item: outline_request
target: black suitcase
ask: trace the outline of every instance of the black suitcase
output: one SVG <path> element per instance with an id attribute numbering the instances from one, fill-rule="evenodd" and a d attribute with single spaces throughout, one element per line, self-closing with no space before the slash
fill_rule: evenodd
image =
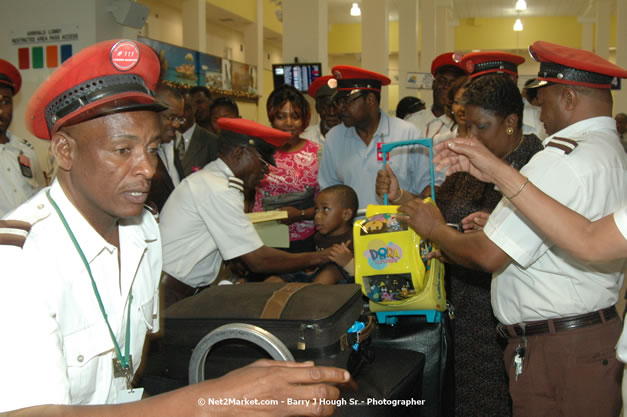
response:
<path id="1" fill-rule="evenodd" d="M 362 366 L 354 378 L 358 388 L 357 392 L 342 391 L 340 400 L 333 417 L 418 417 L 427 404 L 422 394 L 423 372 L 425 364 L 425 355 L 421 353 L 402 349 L 371 347 L 373 361 Z"/>
<path id="2" fill-rule="evenodd" d="M 335 366 L 354 371 L 360 362 L 360 354 L 350 347 L 359 337 L 355 334 L 347 334 L 347 330 L 359 319 L 364 309 L 360 286 L 353 284 L 329 286 L 317 284 L 299 284 L 248 283 L 238 285 L 214 286 L 169 307 L 164 313 L 164 336 L 162 340 L 165 365 L 164 376 L 183 381 L 188 380 L 188 368 L 192 352 L 202 338 L 213 330 L 223 325 L 233 323 L 245 323 L 260 327 L 278 337 L 291 352 L 297 361 L 312 360 L 318 365 Z M 238 367 L 247 365 L 257 359 L 268 357 L 267 353 L 254 343 L 238 340 L 228 340 L 213 346 L 205 367 L 205 378 L 218 377 Z M 362 332 L 361 337 L 366 337 L 369 330 Z M 272 318 L 259 318 L 263 315 Z"/>

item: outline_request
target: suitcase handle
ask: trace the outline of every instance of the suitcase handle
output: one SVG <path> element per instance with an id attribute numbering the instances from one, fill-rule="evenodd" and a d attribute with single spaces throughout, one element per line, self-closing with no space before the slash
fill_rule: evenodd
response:
<path id="1" fill-rule="evenodd" d="M 383 170 L 387 162 L 387 154 L 393 149 L 400 146 L 406 146 L 418 144 L 427 147 L 429 150 L 430 174 L 431 198 L 435 203 L 435 182 L 434 184 L 435 175 L 433 161 L 433 140 L 428 138 L 424 139 L 415 139 L 402 141 L 391 143 L 383 144 L 381 150 L 383 158 Z M 384 205 L 388 205 L 388 195 L 386 192 L 384 195 Z"/>
<path id="2" fill-rule="evenodd" d="M 205 380 L 205 365 L 206 359 L 211 349 L 215 344 L 224 340 L 233 339 L 242 339 L 253 343 L 264 349 L 274 360 L 289 361 L 294 361 L 294 357 L 287 347 L 276 336 L 264 329 L 253 325 L 242 323 L 231 323 L 219 327 L 204 336 L 197 344 L 192 354 L 189 365 L 189 384 L 194 384 Z"/>

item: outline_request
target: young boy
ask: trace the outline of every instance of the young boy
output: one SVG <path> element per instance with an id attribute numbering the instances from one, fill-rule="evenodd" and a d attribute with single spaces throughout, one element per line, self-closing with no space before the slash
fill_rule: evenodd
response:
<path id="1" fill-rule="evenodd" d="M 354 272 L 352 234 L 352 221 L 358 208 L 358 199 L 356 193 L 351 187 L 344 185 L 333 185 L 321 191 L 316 198 L 314 222 L 317 231 L 314 236 L 314 240 L 317 250 L 322 250 L 330 247 L 334 247 L 331 258 L 334 262 L 323 264 L 313 270 L 298 271 L 268 278 L 265 282 L 310 282 L 328 284 L 354 282 Z"/>

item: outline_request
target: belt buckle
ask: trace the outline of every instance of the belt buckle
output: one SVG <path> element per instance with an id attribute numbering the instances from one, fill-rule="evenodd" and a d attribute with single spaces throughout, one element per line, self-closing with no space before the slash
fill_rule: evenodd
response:
<path id="1" fill-rule="evenodd" d="M 507 326 L 502 324 L 503 323 L 498 323 L 496 327 L 497 333 L 502 337 L 508 339 L 510 336 L 507 330 Z"/>

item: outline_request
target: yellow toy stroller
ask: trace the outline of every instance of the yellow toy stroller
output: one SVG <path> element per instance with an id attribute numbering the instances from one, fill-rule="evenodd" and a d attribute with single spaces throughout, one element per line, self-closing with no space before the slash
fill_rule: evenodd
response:
<path id="1" fill-rule="evenodd" d="M 384 205 L 368 205 L 365 218 L 355 221 L 353 228 L 355 259 L 355 283 L 362 285 L 362 292 L 370 299 L 370 310 L 377 313 L 378 321 L 394 325 L 399 315 L 426 315 L 429 322 L 439 321 L 441 312 L 446 310 L 446 298 L 444 286 L 444 267 L 438 259 L 427 260 L 427 255 L 436 248 L 432 242 L 424 240 L 414 230 L 399 222 L 396 215 L 398 206 L 387 205 L 387 195 L 384 195 Z M 424 200 L 435 205 L 434 184 L 433 149 L 431 139 L 416 139 L 382 145 L 383 163 L 385 167 L 388 153 L 395 147 L 419 144 L 428 147 L 430 160 L 431 188 L 431 198 Z"/>

